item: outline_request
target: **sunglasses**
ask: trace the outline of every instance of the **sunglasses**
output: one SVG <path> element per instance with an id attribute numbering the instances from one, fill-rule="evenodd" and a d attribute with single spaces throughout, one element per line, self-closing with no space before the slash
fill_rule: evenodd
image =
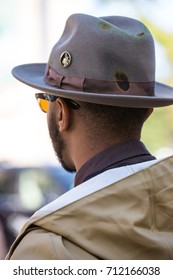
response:
<path id="1" fill-rule="evenodd" d="M 45 93 L 36 93 L 35 96 L 41 109 L 44 113 L 47 113 L 48 109 L 48 106 L 49 102 L 53 102 L 57 100 L 60 97 L 58 96 L 57 96 Z M 80 105 L 74 101 L 70 99 L 64 98 L 63 99 L 66 103 L 67 104 L 73 109 L 76 110 L 80 108 Z"/>

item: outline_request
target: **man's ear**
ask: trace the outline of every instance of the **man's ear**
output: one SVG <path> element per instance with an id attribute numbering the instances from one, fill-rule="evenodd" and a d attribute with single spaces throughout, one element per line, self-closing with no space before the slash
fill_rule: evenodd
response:
<path id="1" fill-rule="evenodd" d="M 68 129 L 70 125 L 70 109 L 66 102 L 61 98 L 59 98 L 56 100 L 57 112 L 57 124 L 58 122 L 59 131 L 62 132 Z"/>

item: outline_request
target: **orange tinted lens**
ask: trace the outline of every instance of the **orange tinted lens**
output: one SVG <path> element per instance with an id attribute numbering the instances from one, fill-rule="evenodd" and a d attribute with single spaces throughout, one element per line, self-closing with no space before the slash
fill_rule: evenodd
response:
<path id="1" fill-rule="evenodd" d="M 40 107 L 43 112 L 47 113 L 48 107 L 48 100 L 42 99 L 39 98 L 38 101 Z"/>

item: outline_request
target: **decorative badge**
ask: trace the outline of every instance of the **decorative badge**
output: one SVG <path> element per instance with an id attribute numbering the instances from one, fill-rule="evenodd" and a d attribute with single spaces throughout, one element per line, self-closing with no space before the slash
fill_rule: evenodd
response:
<path id="1" fill-rule="evenodd" d="M 65 68 L 69 67 L 70 63 L 71 65 L 72 58 L 69 52 L 65 51 L 61 54 L 60 59 L 61 65 Z"/>

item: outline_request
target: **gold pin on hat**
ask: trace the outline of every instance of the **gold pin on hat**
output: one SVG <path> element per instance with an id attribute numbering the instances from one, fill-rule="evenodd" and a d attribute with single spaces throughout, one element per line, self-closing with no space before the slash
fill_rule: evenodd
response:
<path id="1" fill-rule="evenodd" d="M 65 51 L 61 54 L 60 59 L 61 65 L 65 68 L 69 67 L 70 63 L 71 65 L 72 58 L 70 53 L 66 51 Z"/>

